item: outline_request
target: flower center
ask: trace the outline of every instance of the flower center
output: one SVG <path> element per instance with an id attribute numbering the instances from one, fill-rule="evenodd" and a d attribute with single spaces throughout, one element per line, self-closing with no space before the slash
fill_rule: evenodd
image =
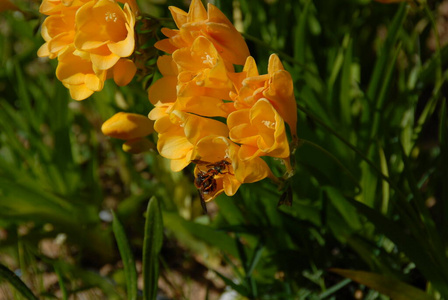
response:
<path id="1" fill-rule="evenodd" d="M 202 61 L 203 59 L 203 64 L 208 64 L 212 66 L 215 64 L 214 58 L 212 57 L 208 54 L 207 53 L 205 57 L 201 57 Z"/>
<path id="2" fill-rule="evenodd" d="M 109 21 L 117 22 L 118 19 L 115 12 L 112 12 L 114 13 L 108 11 L 108 12 L 105 13 L 105 18 L 106 22 L 111 22 Z"/>
<path id="3" fill-rule="evenodd" d="M 276 122 L 266 121 L 268 120 L 264 120 L 260 122 L 268 128 L 271 129 L 275 129 Z"/>

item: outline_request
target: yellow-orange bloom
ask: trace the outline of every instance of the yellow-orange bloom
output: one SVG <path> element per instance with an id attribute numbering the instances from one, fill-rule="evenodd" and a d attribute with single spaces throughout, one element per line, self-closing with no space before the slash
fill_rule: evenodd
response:
<path id="1" fill-rule="evenodd" d="M 194 145 L 203 137 L 211 135 L 228 135 L 228 129 L 225 124 L 215 120 L 201 117 L 196 115 L 174 110 L 172 110 L 174 104 L 164 103 L 158 103 L 154 109 L 149 113 L 149 118 L 156 121 L 154 127 L 158 135 L 157 149 L 162 156 L 171 159 L 171 169 L 176 172 L 182 170 L 191 162 Z"/>
<path id="2" fill-rule="evenodd" d="M 88 53 L 93 65 L 100 70 L 106 70 L 111 68 L 123 57 L 128 57 L 133 53 L 135 44 L 134 33 L 135 19 L 135 15 L 131 10 L 129 4 L 125 4 L 123 10 L 117 2 L 108 0 L 100 0 L 98 1 L 92 1 L 85 4 L 80 8 L 76 14 L 76 32 L 74 40 L 74 44 L 77 49 Z"/>
<path id="3" fill-rule="evenodd" d="M 43 0 L 40 9 L 41 13 L 49 15 L 42 24 L 42 36 L 45 42 L 37 52 L 40 57 L 58 58 L 59 64 L 56 71 L 56 76 L 70 91 L 71 97 L 76 100 L 83 100 L 90 96 L 93 92 L 102 90 L 105 79 L 113 77 L 116 84 L 122 86 L 128 84 L 134 76 L 137 70 L 133 61 L 125 58 L 131 55 L 134 50 L 134 35 L 135 15 L 130 8 L 136 9 L 135 0 L 124 0 L 119 2 L 125 3 L 123 10 L 115 0 Z"/>
<path id="4" fill-rule="evenodd" d="M 261 98 L 250 108 L 238 110 L 231 113 L 227 120 L 227 124 L 230 130 L 229 136 L 232 141 L 241 145 L 238 155 L 243 161 L 252 159 L 257 156 L 268 156 L 282 158 L 286 158 L 290 156 L 289 146 L 285 130 L 284 121 L 267 99 Z"/>
<path id="5" fill-rule="evenodd" d="M 176 51 L 172 57 L 167 55 L 159 57 L 157 63 L 159 69 L 163 77 L 154 82 L 148 90 L 148 97 L 151 103 L 155 104 L 159 101 L 163 103 L 175 103 L 173 109 L 196 114 L 202 116 L 214 116 L 227 117 L 228 113 L 233 110 L 233 104 L 223 102 L 223 99 L 229 99 L 229 93 L 233 88 L 232 84 L 228 77 L 225 69 L 219 56 L 211 43 L 204 38 L 200 38 L 191 49 L 189 48 Z"/>
<path id="6" fill-rule="evenodd" d="M 229 92 L 233 90 L 233 85 L 227 75 L 227 71 L 226 66 L 215 47 L 207 38 L 200 36 L 193 43 L 190 47 L 184 48 L 177 50 L 173 53 L 173 61 L 178 65 L 178 77 L 177 90 L 178 96 L 206 96 L 229 100 Z"/>
<path id="7" fill-rule="evenodd" d="M 289 126 L 294 139 L 297 137 L 297 108 L 294 95 L 294 91 L 292 78 L 289 72 L 285 70 L 280 60 L 277 55 L 273 54 L 269 57 L 268 74 L 262 75 L 258 75 L 256 64 L 252 57 L 247 58 L 243 72 L 240 74 L 233 75 L 234 84 L 238 92 L 230 94 L 235 103 L 236 109 L 251 108 L 259 99 L 264 98 L 268 100 L 284 120 Z"/>
<path id="8" fill-rule="evenodd" d="M 106 135 L 115 138 L 126 140 L 131 140 L 139 138 L 144 137 L 152 133 L 154 130 L 153 128 L 154 122 L 149 119 L 145 116 L 137 114 L 131 113 L 119 112 L 104 122 L 101 128 L 102 132 Z"/>
<path id="9" fill-rule="evenodd" d="M 200 189 L 204 201 L 210 201 L 223 192 L 229 196 L 233 196 L 237 191 L 241 184 L 255 182 L 263 179 L 271 174 L 269 168 L 265 162 L 258 157 L 249 161 L 241 161 L 238 157 L 239 146 L 232 142 L 227 138 L 223 136 L 207 136 L 198 141 L 194 150 L 193 156 L 194 160 L 200 162 L 196 166 L 194 172 L 196 180 L 198 181 L 198 177 L 210 170 L 212 165 L 223 160 L 227 162 L 225 170 L 221 170 L 214 173 L 210 180 L 217 185 L 212 187 L 214 188 L 205 191 Z"/>
<path id="10" fill-rule="evenodd" d="M 63 84 L 63 85 L 69 89 L 71 97 L 76 100 L 83 100 L 90 96 L 93 92 L 102 90 L 107 75 L 107 71 L 95 70 L 89 60 L 86 60 L 79 56 L 73 53 L 77 50 L 71 45 L 62 52 L 58 57 L 58 66 L 56 70 L 56 76 Z"/>
<path id="11" fill-rule="evenodd" d="M 41 34 L 45 41 L 45 42 L 40 48 L 37 53 L 39 57 L 48 57 L 52 59 L 57 57 L 60 52 L 72 44 L 75 36 L 75 16 L 77 9 L 69 7 L 60 11 L 60 13 L 52 15 L 46 18 L 42 25 Z"/>
<path id="12" fill-rule="evenodd" d="M 176 7 L 170 7 L 171 14 L 179 30 L 173 30 L 166 28 L 162 29 L 162 33 L 169 38 L 160 41 L 155 44 L 155 47 L 168 53 L 172 53 L 178 49 L 191 46 L 198 36 L 205 36 L 212 42 L 223 59 L 229 63 L 242 65 L 249 54 L 248 48 L 242 36 L 224 14 L 214 5 L 208 3 L 208 13 L 200 0 L 192 0 L 188 13 Z"/>

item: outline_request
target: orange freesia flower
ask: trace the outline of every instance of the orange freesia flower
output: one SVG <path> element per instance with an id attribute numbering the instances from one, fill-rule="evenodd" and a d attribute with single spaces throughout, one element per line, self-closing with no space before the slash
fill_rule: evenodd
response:
<path id="1" fill-rule="evenodd" d="M 208 13 L 200 0 L 192 0 L 188 13 L 176 7 L 170 7 L 171 14 L 179 30 L 173 30 L 166 28 L 162 29 L 162 33 L 169 38 L 160 41 L 155 44 L 155 47 L 168 53 L 172 53 L 178 49 L 191 46 L 198 36 L 205 36 L 212 42 L 223 59 L 229 63 L 242 65 L 249 54 L 248 48 L 242 36 L 224 14 L 214 5 L 208 3 Z"/>
<path id="2" fill-rule="evenodd" d="M 223 192 L 229 196 L 233 196 L 237 191 L 241 184 L 255 182 L 263 179 L 271 174 L 269 168 L 265 162 L 258 157 L 252 160 L 244 162 L 238 159 L 239 146 L 232 142 L 227 138 L 223 136 L 218 136 L 207 136 L 198 141 L 194 150 L 193 157 L 198 163 L 195 168 L 194 173 L 196 180 L 196 184 L 200 183 L 201 179 L 205 173 L 209 172 L 213 165 L 219 162 L 226 161 L 226 168 L 218 172 L 214 172 L 212 177 L 208 179 L 213 183 L 213 188 L 209 188 L 200 190 L 204 201 L 210 201 Z"/>
<path id="3" fill-rule="evenodd" d="M 56 71 L 56 76 L 63 84 L 63 85 L 69 89 L 71 97 L 76 100 L 83 100 L 90 96 L 93 92 L 102 90 L 107 75 L 107 71 L 98 70 L 94 69 L 90 61 L 86 60 L 79 56 L 74 54 L 76 50 L 72 44 L 62 52 L 58 57 L 59 62 Z"/>
<path id="4" fill-rule="evenodd" d="M 268 67 L 268 74 L 262 75 L 258 75 L 256 64 L 252 57 L 247 58 L 242 74 L 233 74 L 234 83 L 238 93 L 231 93 L 231 97 L 234 101 L 237 109 L 251 108 L 259 99 L 264 98 L 268 100 L 281 116 L 288 124 L 294 139 L 296 139 L 297 133 L 296 125 L 297 123 L 297 109 L 294 95 L 292 77 L 284 68 L 277 55 L 273 54 L 270 57 Z"/>
<path id="5" fill-rule="evenodd" d="M 106 135 L 114 138 L 126 140 L 132 140 L 144 137 L 150 134 L 154 131 L 153 126 L 154 122 L 149 119 L 145 116 L 137 114 L 131 113 L 119 112 L 104 122 L 101 128 L 102 132 Z"/>
<path id="6" fill-rule="evenodd" d="M 233 85 L 227 75 L 227 70 L 224 62 L 213 44 L 206 37 L 199 36 L 190 47 L 179 49 L 173 53 L 173 61 L 178 65 L 178 77 L 177 90 L 178 96 L 207 96 L 230 100 L 229 96 L 229 92 L 233 90 Z"/>
<path id="7" fill-rule="evenodd" d="M 75 36 L 75 15 L 78 8 L 70 8 L 72 7 L 61 10 L 59 14 L 52 15 L 46 18 L 42 25 L 41 34 L 46 42 L 41 46 L 37 53 L 39 57 L 48 57 L 51 59 L 56 58 L 58 54 L 72 44 Z"/>
<path id="8" fill-rule="evenodd" d="M 49 15 L 42 25 L 42 35 L 45 41 L 38 51 L 38 56 L 53 58 L 58 57 L 59 65 L 56 72 L 57 76 L 70 91 L 71 97 L 76 100 L 82 100 L 90 96 L 93 92 L 102 90 L 105 80 L 112 76 L 116 83 L 121 86 L 128 84 L 136 74 L 136 67 L 133 61 L 124 58 L 131 55 L 134 50 L 134 34 L 135 16 L 130 7 L 136 11 L 136 0 L 124 0 L 119 2 L 125 3 L 123 10 L 115 0 L 43 0 L 40 9 L 41 13 Z"/>
<path id="9" fill-rule="evenodd" d="M 135 15 L 131 10 L 129 4 L 125 4 L 123 10 L 116 1 L 104 0 L 92 1 L 85 4 L 80 8 L 76 14 L 76 32 L 74 40 L 74 44 L 77 49 L 88 53 L 93 65 L 100 70 L 106 70 L 111 68 L 118 62 L 120 58 L 129 56 L 133 53 L 135 42 L 134 35 Z"/>
<path id="10" fill-rule="evenodd" d="M 238 154 L 240 159 L 244 161 L 251 159 L 257 156 L 262 156 L 267 155 L 272 157 L 285 158 L 290 156 L 289 146 L 285 130 L 284 121 L 278 113 L 267 99 L 261 98 L 250 108 L 235 111 L 230 114 L 227 120 L 227 124 L 230 130 L 229 135 L 230 139 L 235 142 L 241 144 L 241 147 Z"/>
<path id="11" fill-rule="evenodd" d="M 163 103 L 158 103 L 154 109 L 149 113 L 149 118 L 156 121 L 154 127 L 158 135 L 157 149 L 161 155 L 171 160 L 171 169 L 176 172 L 181 170 L 189 164 L 192 158 L 192 154 L 194 146 L 201 138 L 211 135 L 228 135 L 228 129 L 226 125 L 218 121 L 183 112 L 176 110 L 172 110 L 173 104 Z"/>
<path id="12" fill-rule="evenodd" d="M 222 99 L 229 99 L 229 93 L 233 88 L 225 70 L 220 69 L 223 67 L 222 62 L 212 44 L 206 40 L 198 40 L 195 46 L 196 53 L 193 49 L 187 49 L 183 52 L 177 51 L 171 56 L 166 55 L 158 58 L 157 65 L 163 77 L 154 82 L 148 90 L 148 97 L 151 103 L 155 104 L 159 101 L 163 103 L 175 103 L 173 109 L 192 113 L 203 116 L 216 116 L 227 117 L 232 103 L 224 103 Z M 202 49 L 203 43 L 210 48 Z M 208 58 L 207 62 L 199 57 Z M 192 59 L 196 60 L 198 65 L 191 61 Z M 213 57 L 206 51 L 210 51 Z"/>
<path id="13" fill-rule="evenodd" d="M 125 152 L 136 154 L 141 153 L 155 147 L 148 139 L 144 138 L 154 131 L 153 126 L 154 122 L 148 119 L 148 117 L 142 115 L 131 113 L 119 112 L 104 122 L 101 129 L 104 134 L 111 137 L 126 140 L 122 147 Z"/>

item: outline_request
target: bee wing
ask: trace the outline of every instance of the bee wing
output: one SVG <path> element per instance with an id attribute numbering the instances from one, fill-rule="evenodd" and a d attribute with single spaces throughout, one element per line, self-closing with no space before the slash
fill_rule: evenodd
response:
<path id="1" fill-rule="evenodd" d="M 201 204 L 204 214 L 208 214 L 208 213 L 205 200 L 204 199 L 202 191 L 199 190 L 198 193 L 199 191 L 199 195 L 201 203 Z"/>
<path id="2" fill-rule="evenodd" d="M 212 165 L 214 164 L 206 161 L 204 161 L 197 159 L 193 160 L 190 161 L 198 165 Z"/>

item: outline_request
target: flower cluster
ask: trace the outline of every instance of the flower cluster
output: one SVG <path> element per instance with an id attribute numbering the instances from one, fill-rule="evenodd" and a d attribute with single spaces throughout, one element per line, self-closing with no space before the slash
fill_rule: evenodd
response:
<path id="1" fill-rule="evenodd" d="M 76 100 L 83 100 L 95 92 L 102 90 L 106 79 L 112 77 L 117 84 L 121 86 L 128 84 L 132 79 L 136 72 L 135 64 L 128 58 L 134 51 L 135 44 L 134 35 L 134 29 L 137 10 L 134 0 L 122 0 L 120 4 L 114 0 L 43 0 L 39 12 L 48 16 L 43 23 L 41 32 L 45 42 L 38 51 L 38 57 L 58 58 L 58 66 L 56 70 L 56 76 L 70 92 L 71 97 Z"/>
<path id="2" fill-rule="evenodd" d="M 148 90 L 149 101 L 156 107 L 149 113 L 149 118 L 155 121 L 154 128 L 158 135 L 157 149 L 161 155 L 171 160 L 171 170 L 180 171 L 192 162 L 196 164 L 194 172 L 196 185 L 199 190 L 203 201 L 210 201 L 223 192 L 229 196 L 233 196 L 242 184 L 254 182 L 273 176 L 262 156 L 269 156 L 289 161 L 290 150 L 285 123 L 289 126 L 292 139 L 296 139 L 297 110 L 293 90 L 292 78 L 275 54 L 270 56 L 267 74 L 259 74 L 255 60 L 251 57 L 244 39 L 227 18 L 218 8 L 208 3 L 207 11 L 200 0 L 192 0 L 188 13 L 175 7 L 169 7 L 178 29 L 162 29 L 162 33 L 168 38 L 156 42 L 155 47 L 170 54 L 159 57 L 157 65 L 163 77 L 156 81 Z M 244 65 L 242 72 L 235 72 L 234 65 Z"/>

